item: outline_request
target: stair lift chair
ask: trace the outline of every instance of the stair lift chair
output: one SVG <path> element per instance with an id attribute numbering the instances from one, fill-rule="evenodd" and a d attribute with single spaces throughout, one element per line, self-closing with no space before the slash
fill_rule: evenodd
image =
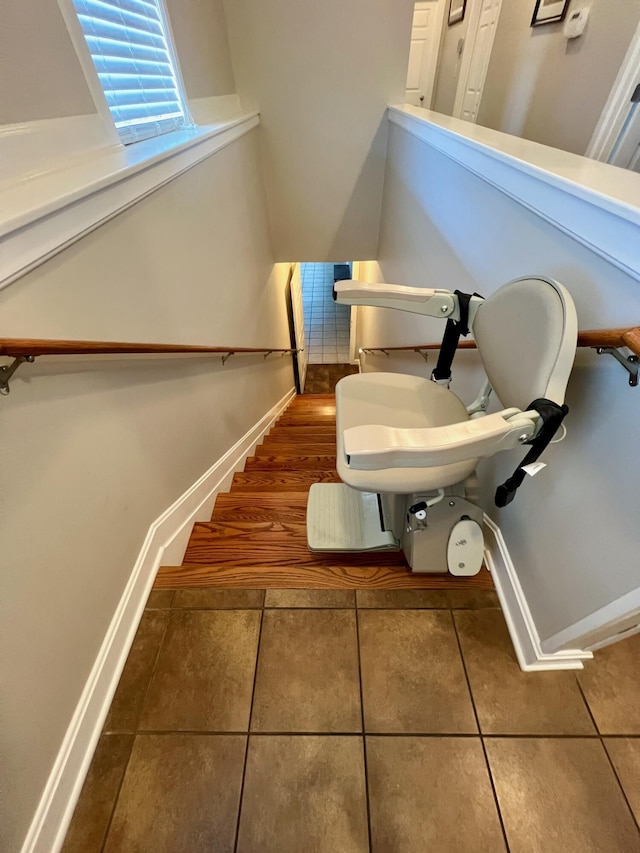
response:
<path id="1" fill-rule="evenodd" d="M 402 549 L 413 572 L 476 575 L 483 560 L 482 509 L 478 504 L 478 484 L 475 470 L 480 459 L 527 444 L 530 451 L 511 477 L 496 492 L 497 506 L 509 504 L 526 475 L 523 465 L 532 465 L 554 436 L 568 410 L 563 403 L 577 343 L 577 317 L 569 291 L 553 280 L 532 276 L 510 281 L 488 298 L 443 290 L 350 281 L 335 283 L 334 298 L 341 304 L 385 307 L 448 319 L 438 364 L 430 379 L 395 373 L 364 373 L 345 377 L 336 385 L 337 468 L 342 484 L 312 484 L 307 509 L 307 534 L 310 551 L 339 552 Z M 488 379 L 468 409 L 449 388 L 451 364 L 460 335 L 472 331 Z M 489 415 L 486 410 L 492 389 L 505 409 Z"/>

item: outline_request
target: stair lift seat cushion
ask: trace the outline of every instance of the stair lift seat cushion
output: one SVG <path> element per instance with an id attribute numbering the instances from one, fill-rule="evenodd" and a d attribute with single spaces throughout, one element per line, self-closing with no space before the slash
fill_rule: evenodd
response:
<path id="1" fill-rule="evenodd" d="M 356 470 L 349 467 L 344 450 L 343 431 L 356 426 L 380 425 L 398 428 L 422 428 L 437 427 L 467 421 L 469 416 L 464 405 L 454 393 L 428 379 L 396 373 L 366 373 L 344 377 L 336 386 L 337 445 L 337 470 L 341 480 L 349 486 L 360 491 L 402 494 L 434 490 L 456 484 L 466 479 L 477 468 L 477 459 L 441 466 L 425 468 L 391 468 L 371 470 Z"/>
<path id="2" fill-rule="evenodd" d="M 565 391 L 573 364 L 577 339 L 577 315 L 571 297 L 562 285 L 550 279 L 528 277 L 515 280 L 500 288 L 480 305 L 473 323 L 473 332 L 487 376 L 498 398 L 505 407 L 516 407 L 523 411 L 536 399 L 547 398 L 560 405 L 564 402 Z"/>

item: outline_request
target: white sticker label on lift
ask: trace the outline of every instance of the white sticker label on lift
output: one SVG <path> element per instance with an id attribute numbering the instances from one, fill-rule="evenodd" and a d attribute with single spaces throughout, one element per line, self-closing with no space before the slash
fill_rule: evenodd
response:
<path id="1" fill-rule="evenodd" d="M 535 462 L 528 465 L 521 467 L 529 476 L 533 476 L 546 467 L 546 463 L 542 462 Z"/>

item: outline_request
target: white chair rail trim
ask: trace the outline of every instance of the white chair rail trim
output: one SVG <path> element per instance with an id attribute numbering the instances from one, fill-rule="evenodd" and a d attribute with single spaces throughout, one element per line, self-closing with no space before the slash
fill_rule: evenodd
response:
<path id="1" fill-rule="evenodd" d="M 154 138 L 128 147 L 107 148 L 100 153 L 75 163 L 67 168 L 49 172 L 20 181 L 0 193 L 0 288 L 7 286 L 24 274 L 198 163 L 243 136 L 259 124 L 259 113 L 253 112 L 214 125 L 189 129 Z"/>
<path id="2" fill-rule="evenodd" d="M 523 205 L 626 273 L 640 280 L 640 175 L 593 160 L 409 105 L 389 106 L 388 115 L 390 121 L 434 148 Z"/>

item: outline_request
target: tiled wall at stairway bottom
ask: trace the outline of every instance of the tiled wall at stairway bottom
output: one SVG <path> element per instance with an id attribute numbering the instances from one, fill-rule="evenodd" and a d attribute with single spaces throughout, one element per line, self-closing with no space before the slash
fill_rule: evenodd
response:
<path id="1" fill-rule="evenodd" d="M 350 307 L 339 305 L 333 300 L 333 263 L 301 263 L 301 272 L 305 326 L 310 364 L 324 364 L 345 363 L 349 361 L 349 339 Z"/>

